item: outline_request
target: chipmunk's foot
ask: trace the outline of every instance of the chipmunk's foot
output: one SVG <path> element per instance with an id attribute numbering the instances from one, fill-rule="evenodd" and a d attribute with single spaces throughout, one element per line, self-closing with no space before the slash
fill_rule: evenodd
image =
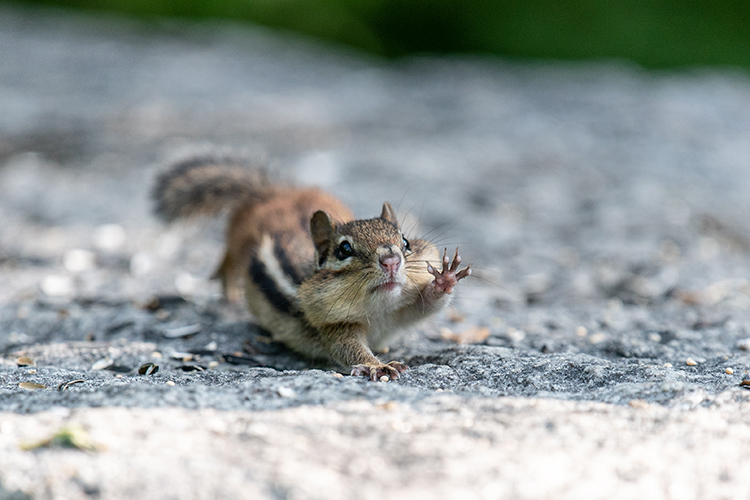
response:
<path id="1" fill-rule="evenodd" d="M 392 361 L 386 364 L 371 365 L 363 364 L 353 366 L 351 374 L 353 376 L 359 376 L 363 375 L 368 377 L 373 381 L 379 381 L 381 377 L 388 376 L 390 380 L 395 380 L 399 378 L 400 374 L 405 372 L 410 368 L 403 363 L 396 361 Z"/>
<path id="2" fill-rule="evenodd" d="M 457 248 L 452 261 L 448 258 L 446 247 L 442 260 L 442 270 L 438 271 L 428 263 L 427 268 L 428 272 L 436 277 L 433 283 L 436 290 L 449 294 L 452 293 L 453 289 L 460 280 L 471 275 L 471 264 L 462 270 L 457 271 L 462 261 Z"/>

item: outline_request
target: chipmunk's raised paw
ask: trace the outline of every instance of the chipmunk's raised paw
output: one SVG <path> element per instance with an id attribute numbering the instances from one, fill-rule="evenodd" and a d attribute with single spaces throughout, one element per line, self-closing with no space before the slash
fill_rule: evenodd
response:
<path id="1" fill-rule="evenodd" d="M 353 366 L 351 374 L 353 376 L 367 376 L 373 381 L 379 381 L 381 377 L 388 376 L 390 380 L 395 380 L 399 378 L 400 374 L 405 372 L 410 368 L 403 363 L 396 361 L 392 361 L 386 364 L 370 365 L 362 364 Z"/>
<path id="2" fill-rule="evenodd" d="M 457 271 L 462 261 L 457 248 L 452 261 L 448 257 L 446 247 L 442 260 L 442 270 L 438 271 L 428 263 L 427 268 L 428 272 L 435 277 L 434 285 L 437 290 L 448 294 L 452 293 L 453 289 L 460 280 L 471 275 L 471 264 L 462 270 Z"/>

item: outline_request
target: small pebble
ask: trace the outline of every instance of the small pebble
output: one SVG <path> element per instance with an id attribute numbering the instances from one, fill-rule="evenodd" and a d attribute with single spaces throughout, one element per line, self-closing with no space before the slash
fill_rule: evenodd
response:
<path id="1" fill-rule="evenodd" d="M 212 369 L 218 367 L 220 363 L 219 362 L 214 360 L 214 361 L 209 362 L 208 367 L 210 369 Z"/>
<path id="2" fill-rule="evenodd" d="M 605 341 L 606 340 L 606 336 L 604 333 L 598 332 L 589 336 L 588 341 L 592 344 L 597 344 Z"/>
<path id="3" fill-rule="evenodd" d="M 108 224 L 97 227 L 94 231 L 92 237 L 93 243 L 99 250 L 112 251 L 119 249 L 127 240 L 127 235 L 123 227 L 117 224 Z"/>
<path id="4" fill-rule="evenodd" d="M 666 368 L 671 368 L 674 366 L 670 363 L 668 362 L 663 365 Z"/>
<path id="5" fill-rule="evenodd" d="M 380 377 L 379 381 L 382 382 L 387 382 L 391 379 L 390 378 L 388 375 L 384 375 Z"/>
<path id="6" fill-rule="evenodd" d="M 296 397 L 296 393 L 293 389 L 286 387 L 281 386 L 277 390 L 278 394 L 282 397 L 285 398 L 292 398 Z"/>
<path id="7" fill-rule="evenodd" d="M 728 375 L 732 375 L 734 373 L 732 368 L 729 367 L 725 369 L 725 373 L 730 374 Z"/>
<path id="8" fill-rule="evenodd" d="M 186 272 L 180 272 L 175 278 L 175 286 L 180 294 L 190 296 L 204 284 L 201 280 Z"/>
<path id="9" fill-rule="evenodd" d="M 151 272 L 153 268 L 153 261 L 147 253 L 143 252 L 137 252 L 131 257 L 130 262 L 130 271 L 132 275 L 137 276 L 144 276 Z"/>
<path id="10" fill-rule="evenodd" d="M 507 337 L 513 342 L 519 343 L 523 341 L 526 337 L 525 331 L 517 329 L 513 327 L 509 327 L 506 331 Z"/>
<path id="11" fill-rule="evenodd" d="M 736 345 L 740 350 L 744 350 L 746 351 L 750 350 L 750 338 L 746 338 L 737 341 Z"/>
<path id="12" fill-rule="evenodd" d="M 687 366 L 696 366 L 697 364 L 697 363 L 694 359 L 690 358 L 687 358 L 685 362 Z"/>
<path id="13" fill-rule="evenodd" d="M 333 373 L 333 377 L 338 378 L 343 378 L 344 376 L 340 373 Z"/>
<path id="14" fill-rule="evenodd" d="M 661 342 L 662 338 L 662 336 L 658 333 L 650 333 L 648 336 L 649 340 L 650 340 L 657 343 Z"/>
<path id="15" fill-rule="evenodd" d="M 65 252 L 63 256 L 63 264 L 66 269 L 71 272 L 83 272 L 92 269 L 95 264 L 95 253 L 81 249 L 72 249 Z"/>
<path id="16" fill-rule="evenodd" d="M 166 382 L 166 385 L 169 386 L 175 386 L 175 382 L 171 380 L 170 380 Z"/>
<path id="17" fill-rule="evenodd" d="M 56 275 L 51 275 L 44 277 L 40 285 L 42 292 L 46 295 L 52 297 L 66 297 L 74 295 L 75 291 L 73 281 L 70 276 Z"/>
<path id="18" fill-rule="evenodd" d="M 588 333 L 588 331 L 586 327 L 582 326 L 578 326 L 575 331 L 576 335 L 580 337 L 586 337 Z"/>
<path id="19" fill-rule="evenodd" d="M 645 409 L 649 407 L 649 406 L 648 402 L 642 399 L 634 399 L 629 401 L 629 406 L 635 409 Z"/>

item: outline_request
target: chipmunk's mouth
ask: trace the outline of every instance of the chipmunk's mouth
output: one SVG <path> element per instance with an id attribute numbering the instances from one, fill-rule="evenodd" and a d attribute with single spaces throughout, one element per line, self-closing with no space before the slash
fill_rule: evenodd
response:
<path id="1" fill-rule="evenodd" d="M 374 292 L 389 292 L 393 291 L 397 289 L 402 285 L 396 281 L 389 281 L 376 286 L 371 290 Z"/>

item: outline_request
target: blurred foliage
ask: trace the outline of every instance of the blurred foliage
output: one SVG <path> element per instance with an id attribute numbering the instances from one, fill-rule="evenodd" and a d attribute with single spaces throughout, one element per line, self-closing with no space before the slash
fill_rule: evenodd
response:
<path id="1" fill-rule="evenodd" d="M 631 0 L 627 2 L 610 0 L 190 0 L 40 0 L 46 4 L 123 12 L 140 16 L 163 16 L 242 19 L 269 26 L 291 30 L 358 47 L 377 54 L 393 57 L 422 52 L 459 52 L 492 53 L 505 56 L 572 59 L 623 58 L 635 61 L 647 67 L 663 67 L 708 64 L 726 64 L 750 67 L 750 3 L 746 0 Z"/>

